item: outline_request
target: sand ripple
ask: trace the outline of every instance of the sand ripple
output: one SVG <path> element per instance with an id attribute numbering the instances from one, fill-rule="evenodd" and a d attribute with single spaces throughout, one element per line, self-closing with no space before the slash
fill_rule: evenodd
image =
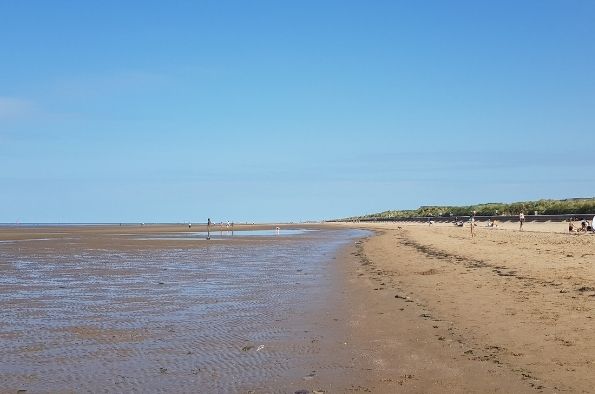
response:
<path id="1" fill-rule="evenodd" d="M 291 239 L 258 241 L 237 244 L 215 243 L 198 247 L 162 248 L 96 248 L 85 238 L 62 241 L 58 238 L 40 243 L 5 243 L 0 250 L 0 297 L 3 307 L 0 329 L 0 372 L 5 390 L 24 389 L 35 392 L 92 391 L 107 390 L 113 392 L 171 392 L 173 388 L 181 392 L 229 392 L 251 387 L 262 387 L 263 383 L 284 375 L 291 367 L 293 354 L 310 354 L 318 351 L 315 343 L 299 347 L 278 345 L 282 339 L 295 334 L 284 323 L 293 314 L 301 312 L 324 291 L 327 265 L 331 255 L 350 235 L 323 231 L 315 236 L 297 236 Z"/>

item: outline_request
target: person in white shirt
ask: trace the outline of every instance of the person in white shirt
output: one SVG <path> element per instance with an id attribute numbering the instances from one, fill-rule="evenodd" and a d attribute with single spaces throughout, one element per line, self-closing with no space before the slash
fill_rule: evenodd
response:
<path id="1" fill-rule="evenodd" d="M 519 215 L 520 228 L 518 229 L 521 231 L 523 231 L 523 226 L 525 219 L 524 213 L 522 211 Z"/>

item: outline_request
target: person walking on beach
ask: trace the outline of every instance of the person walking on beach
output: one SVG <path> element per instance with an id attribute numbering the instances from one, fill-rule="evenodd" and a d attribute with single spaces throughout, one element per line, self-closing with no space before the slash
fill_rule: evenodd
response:
<path id="1" fill-rule="evenodd" d="M 475 215 L 476 211 L 473 211 L 473 213 L 470 219 L 471 235 L 472 239 L 475 235 L 475 233 L 474 229 L 475 225 Z"/>
<path id="2" fill-rule="evenodd" d="M 521 231 L 523 231 L 523 226 L 525 219 L 524 213 L 522 211 L 519 215 L 520 228 L 518 229 Z"/>

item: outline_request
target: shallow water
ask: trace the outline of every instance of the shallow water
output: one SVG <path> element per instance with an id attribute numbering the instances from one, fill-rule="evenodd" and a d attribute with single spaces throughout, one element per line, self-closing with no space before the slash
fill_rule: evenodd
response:
<path id="1" fill-rule="evenodd" d="M 278 230 L 272 229 L 270 230 L 244 230 L 240 231 L 224 230 L 219 230 L 208 232 L 200 231 L 196 232 L 180 233 L 151 234 L 149 237 L 139 237 L 135 235 L 135 239 L 150 240 L 192 240 L 190 241 L 205 240 L 208 236 L 212 239 L 224 239 L 228 240 L 235 239 L 242 239 L 248 237 L 280 237 L 304 234 L 307 233 L 317 232 L 319 230 L 295 229 L 286 229 Z"/>
<path id="2" fill-rule="evenodd" d="M 91 391 L 142 392 L 236 392 L 254 388 L 279 387 L 274 382 L 295 371 L 295 350 L 285 345 L 284 339 L 295 335 L 290 324 L 296 316 L 307 316 L 309 308 L 324 301 L 330 290 L 332 257 L 341 246 L 367 233 L 355 230 L 322 231 L 298 232 L 290 236 L 249 242 L 202 243 L 198 246 L 186 247 L 96 249 L 86 246 L 83 239 L 75 242 L 56 239 L 42 243 L 32 243 L 27 249 L 8 243 L 0 245 L 0 302 L 2 306 L 0 326 L 0 375 L 3 389 L 12 390 L 25 389 L 31 392 Z"/>

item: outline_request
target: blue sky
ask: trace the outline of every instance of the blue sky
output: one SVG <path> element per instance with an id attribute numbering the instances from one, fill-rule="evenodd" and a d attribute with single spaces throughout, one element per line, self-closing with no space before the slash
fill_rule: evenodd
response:
<path id="1" fill-rule="evenodd" d="M 595 196 L 595 1 L 369 1 L 215 1 L 144 2 L 0 1 L 0 186 L 0 222 L 154 222 L 222 220 L 243 221 L 296 221 L 333 218 L 434 204 L 463 204 Z"/>

